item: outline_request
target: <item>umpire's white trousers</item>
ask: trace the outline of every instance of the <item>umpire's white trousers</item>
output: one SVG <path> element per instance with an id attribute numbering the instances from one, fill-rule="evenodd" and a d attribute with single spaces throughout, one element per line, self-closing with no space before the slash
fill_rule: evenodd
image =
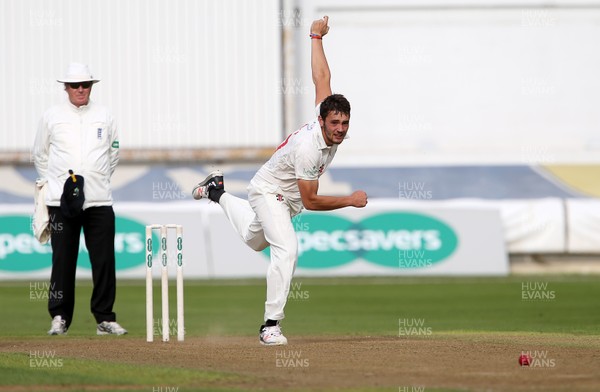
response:
<path id="1" fill-rule="evenodd" d="M 248 201 L 239 198 L 227 193 L 223 194 L 219 202 L 230 222 L 247 245 L 255 251 L 261 251 L 270 245 L 271 260 L 267 273 L 267 288 L 264 319 L 279 320 L 284 319 L 284 308 L 286 304 L 291 282 L 298 258 L 298 247 L 297 238 L 291 220 L 293 213 L 286 200 L 279 201 L 276 193 L 258 189 L 251 185 L 248 189 Z"/>

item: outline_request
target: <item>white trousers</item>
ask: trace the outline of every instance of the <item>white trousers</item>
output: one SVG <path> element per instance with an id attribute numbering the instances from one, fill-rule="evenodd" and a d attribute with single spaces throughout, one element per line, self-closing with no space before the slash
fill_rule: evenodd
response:
<path id="1" fill-rule="evenodd" d="M 256 251 L 261 251 L 269 245 L 271 259 L 267 274 L 267 288 L 264 319 L 279 320 L 284 319 L 284 308 L 286 304 L 291 282 L 296 266 L 298 258 L 298 247 L 297 238 L 291 221 L 292 211 L 286 200 L 279 201 L 276 193 L 260 191 L 250 185 L 247 201 L 225 192 L 221 197 L 219 203 L 234 228 L 248 246 Z"/>

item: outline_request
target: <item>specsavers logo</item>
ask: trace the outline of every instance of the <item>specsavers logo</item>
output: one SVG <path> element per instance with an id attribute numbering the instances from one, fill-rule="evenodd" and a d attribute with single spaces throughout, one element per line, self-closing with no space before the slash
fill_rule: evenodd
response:
<path id="1" fill-rule="evenodd" d="M 41 245 L 32 234 L 30 217 L 25 215 L 13 215 L 9 216 L 0 216 L 0 271 L 23 272 L 33 271 L 50 267 L 52 250 L 49 244 Z M 130 268 L 144 263 L 144 239 L 145 225 L 134 220 L 117 217 L 116 222 L 115 249 L 118 270 Z M 90 269 L 89 257 L 82 232 L 80 239 L 78 266 L 82 268 Z M 59 223 L 50 222 L 51 228 L 60 231 L 61 227 Z"/>
<path id="2" fill-rule="evenodd" d="M 453 229 L 443 222 L 433 217 L 418 213 L 382 213 L 365 218 L 356 223 L 335 215 L 317 214 L 302 214 L 294 218 L 293 222 L 298 239 L 299 251 L 298 267 L 310 269 L 332 268 L 346 264 L 360 258 L 372 263 L 392 268 L 424 268 L 440 262 L 451 256 L 458 246 L 458 238 Z M 264 252 L 269 256 L 269 248 Z"/>

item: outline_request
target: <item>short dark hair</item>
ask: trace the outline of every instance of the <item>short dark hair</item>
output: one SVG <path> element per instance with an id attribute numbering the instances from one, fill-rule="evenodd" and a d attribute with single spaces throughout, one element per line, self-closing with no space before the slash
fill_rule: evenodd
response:
<path id="1" fill-rule="evenodd" d="M 346 114 L 346 115 L 350 116 L 351 107 L 349 102 L 343 95 L 339 94 L 334 94 L 329 96 L 321 103 L 320 108 L 320 117 L 324 120 L 330 112 Z"/>

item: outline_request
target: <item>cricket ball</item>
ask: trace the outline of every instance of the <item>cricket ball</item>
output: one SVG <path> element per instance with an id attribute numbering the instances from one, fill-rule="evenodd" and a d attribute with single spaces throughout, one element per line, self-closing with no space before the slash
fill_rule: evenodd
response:
<path id="1" fill-rule="evenodd" d="M 530 355 L 522 353 L 519 358 L 519 362 L 520 366 L 529 366 L 531 363 L 532 359 Z"/>

